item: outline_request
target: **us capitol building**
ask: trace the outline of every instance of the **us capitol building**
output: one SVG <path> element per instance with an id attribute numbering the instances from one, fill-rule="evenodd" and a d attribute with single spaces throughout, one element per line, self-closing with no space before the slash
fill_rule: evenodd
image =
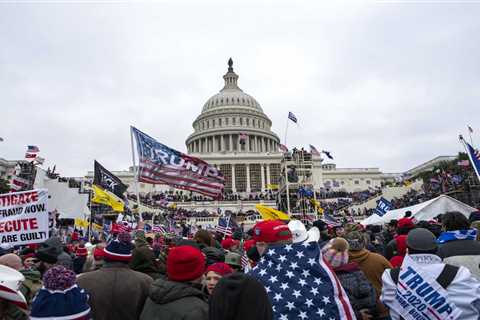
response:
<path id="1" fill-rule="evenodd" d="M 230 58 L 228 62 L 228 71 L 223 77 L 225 86 L 216 94 L 206 101 L 200 114 L 193 122 L 194 132 L 187 138 L 186 143 L 188 153 L 193 156 L 198 157 L 217 167 L 224 175 L 226 183 L 225 192 L 259 192 L 265 190 L 270 184 L 278 184 L 280 175 L 280 162 L 282 155 L 278 150 L 280 142 L 279 138 L 271 129 L 272 123 L 256 99 L 244 92 L 238 86 L 238 76 L 233 69 L 233 62 Z"/>
<path id="2" fill-rule="evenodd" d="M 185 141 L 188 154 L 202 159 L 220 169 L 226 179 L 225 191 L 237 193 L 263 192 L 273 185 L 279 185 L 281 173 L 280 165 L 283 155 L 279 150 L 280 140 L 277 134 L 271 131 L 272 122 L 256 99 L 243 91 L 238 85 L 239 76 L 234 71 L 232 59 L 229 59 L 227 72 L 223 77 L 224 83 L 223 88 L 205 102 L 201 112 L 192 124 L 194 131 Z M 338 168 L 332 163 L 322 163 L 322 158 L 313 156 L 313 184 L 316 192 L 323 188 L 334 191 L 342 190 L 347 192 L 362 191 L 371 188 L 379 187 L 383 181 L 392 179 L 391 175 L 382 173 L 378 168 Z M 128 192 L 134 192 L 134 174 L 131 167 L 128 171 L 111 171 L 129 186 Z M 139 183 L 139 189 L 140 193 L 171 190 L 169 186 Z M 93 177 L 93 172 L 88 172 L 87 177 Z M 156 133 L 152 132 L 154 138 Z"/>

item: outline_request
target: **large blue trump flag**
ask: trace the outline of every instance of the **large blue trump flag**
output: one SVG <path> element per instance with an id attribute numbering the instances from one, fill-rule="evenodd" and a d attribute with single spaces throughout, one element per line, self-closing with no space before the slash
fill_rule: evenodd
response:
<path id="1" fill-rule="evenodd" d="M 198 158 L 192 157 L 171 148 L 157 141 L 148 135 L 131 126 L 132 133 L 136 139 L 139 158 L 139 168 L 138 177 L 139 181 L 154 184 L 167 184 L 176 188 L 188 190 L 200 193 L 215 198 L 219 198 L 222 194 L 224 187 L 224 178 L 221 172 L 217 168 Z"/>

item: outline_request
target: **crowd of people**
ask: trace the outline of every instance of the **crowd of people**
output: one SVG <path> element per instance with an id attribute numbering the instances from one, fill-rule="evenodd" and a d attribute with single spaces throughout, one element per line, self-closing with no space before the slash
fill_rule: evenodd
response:
<path id="1" fill-rule="evenodd" d="M 333 226 L 319 219 L 308 228 L 299 221 L 268 220 L 259 222 L 248 231 L 241 228 L 223 233 L 199 229 L 192 234 L 167 235 L 159 233 L 148 233 L 139 227 L 131 232 L 120 230 L 107 232 L 95 238 L 85 239 L 81 230 L 71 229 L 61 237 L 54 232 L 44 243 L 9 248 L 2 246 L 0 254 L 0 319 L 185 319 L 189 320 L 284 319 L 404 319 L 406 314 L 417 314 L 417 319 L 480 319 L 480 243 L 477 235 L 480 224 L 480 212 L 474 212 L 468 218 L 460 212 L 448 212 L 430 221 L 416 221 L 408 211 L 402 219 L 390 221 L 386 226 L 363 226 L 354 222 Z M 436 315 L 428 317 L 428 311 Z"/>

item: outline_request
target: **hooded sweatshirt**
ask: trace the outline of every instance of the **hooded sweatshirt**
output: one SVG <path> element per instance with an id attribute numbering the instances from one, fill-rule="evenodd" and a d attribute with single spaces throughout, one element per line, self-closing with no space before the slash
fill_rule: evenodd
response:
<path id="1" fill-rule="evenodd" d="M 171 320 L 208 320 L 208 304 L 204 295 L 199 289 L 193 287 L 192 283 L 184 283 L 165 280 L 158 278 L 151 286 L 148 298 L 141 314 L 140 320 L 168 319 Z"/>

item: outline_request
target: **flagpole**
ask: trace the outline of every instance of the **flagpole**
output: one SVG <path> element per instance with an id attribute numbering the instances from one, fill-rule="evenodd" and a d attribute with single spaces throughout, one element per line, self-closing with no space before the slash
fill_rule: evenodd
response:
<path id="1" fill-rule="evenodd" d="M 288 130 L 289 118 L 287 117 L 286 127 L 284 141 L 285 146 L 287 146 L 287 134 Z"/>
<path id="2" fill-rule="evenodd" d="M 477 169 L 475 163 L 472 158 L 470 153 L 465 143 L 463 136 L 460 135 L 460 138 L 459 138 L 464 147 L 467 154 L 470 160 L 470 162 L 476 174 L 479 181 L 480 181 L 480 174 Z M 472 147 L 473 149 L 473 146 Z"/>
<path id="3" fill-rule="evenodd" d="M 133 128 L 131 125 L 131 131 L 130 129 L 131 135 L 131 140 L 132 160 L 134 172 L 135 180 L 135 189 L 137 200 L 137 208 L 139 216 L 139 220 L 142 221 L 143 221 L 143 219 L 140 210 L 140 200 L 138 182 L 138 170 L 135 164 L 135 156 L 134 143 L 133 132 Z"/>
<path id="4" fill-rule="evenodd" d="M 92 188 L 90 188 L 89 199 L 89 204 L 90 218 L 88 230 L 87 234 L 88 240 L 89 243 L 91 239 L 92 217 L 93 219 L 92 206 Z"/>
<path id="5" fill-rule="evenodd" d="M 470 129 L 473 129 L 469 126 L 468 125 L 468 129 L 470 140 L 472 147 L 474 146 L 474 145 L 472 137 L 472 131 L 474 131 Z"/>

